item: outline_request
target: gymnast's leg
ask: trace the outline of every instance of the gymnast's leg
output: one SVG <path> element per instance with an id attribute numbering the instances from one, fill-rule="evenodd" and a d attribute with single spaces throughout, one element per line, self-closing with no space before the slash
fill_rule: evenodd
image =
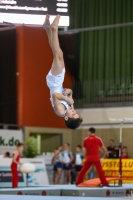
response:
<path id="1" fill-rule="evenodd" d="M 52 75 L 56 76 L 57 75 L 61 73 L 62 73 L 62 69 L 66 66 L 64 64 L 63 53 L 61 49 L 59 44 L 58 33 L 58 25 L 60 17 L 58 14 L 51 25 L 50 26 L 50 22 L 49 20 L 50 16 L 48 15 L 46 15 L 46 18 L 44 23 L 43 26 L 45 29 L 46 30 L 49 41 L 49 43 L 53 53 L 53 58 L 54 56 L 51 70 Z"/>

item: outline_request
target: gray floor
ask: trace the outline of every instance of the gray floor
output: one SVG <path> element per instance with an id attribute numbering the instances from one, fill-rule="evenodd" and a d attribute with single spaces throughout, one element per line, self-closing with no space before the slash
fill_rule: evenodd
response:
<path id="1" fill-rule="evenodd" d="M 18 200 L 19 197 L 19 200 L 43 200 L 41 199 L 46 200 L 84 200 L 82 199 L 87 200 L 103 200 L 103 196 L 102 198 L 95 197 L 91 198 L 93 197 L 58 197 L 50 196 L 52 197 L 46 196 L 47 197 L 41 196 L 20 196 L 16 195 L 15 197 L 15 195 L 9 196 L 4 195 L 0 195 L 0 200 Z M 112 198 L 110 199 L 113 200 L 120 200 L 121 198 Z M 121 199 L 124 199 L 122 200 L 132 199 L 127 197 L 126 197 Z M 107 199 L 105 200 L 109 199 L 111 198 L 105 198 Z M 133 199 L 133 196 L 132 198 Z"/>
<path id="2" fill-rule="evenodd" d="M 130 197 L 127 197 L 126 198 L 127 192 L 127 190 L 129 195 L 130 191 L 133 191 L 133 184 L 126 184 L 121 187 L 106 187 L 100 188 L 77 187 L 74 185 L 47 185 L 39 187 L 31 187 L 19 188 L 11 189 L 13 188 L 0 189 L 0 200 L 16 200 L 14 199 L 18 198 L 18 194 L 21 199 L 18 200 L 24 199 L 26 200 L 26 198 L 29 197 L 27 200 L 29 199 L 30 200 L 32 194 L 32 200 L 37 200 L 37 198 L 42 198 L 45 200 L 55 200 L 59 199 L 66 200 L 71 200 L 71 199 L 75 200 L 78 198 L 79 200 L 82 198 L 96 200 L 100 200 L 104 198 L 108 199 L 109 198 L 113 199 L 111 200 L 120 199 L 127 199 Z"/>

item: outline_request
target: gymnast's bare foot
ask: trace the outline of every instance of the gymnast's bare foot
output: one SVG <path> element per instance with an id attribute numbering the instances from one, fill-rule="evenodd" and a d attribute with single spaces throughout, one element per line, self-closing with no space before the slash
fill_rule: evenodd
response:
<path id="1" fill-rule="evenodd" d="M 47 14 L 45 20 L 44 25 L 43 23 L 43 28 L 47 31 L 50 27 L 50 21 L 49 20 L 50 16 L 51 15 Z"/>
<path id="2" fill-rule="evenodd" d="M 51 28 L 55 30 L 58 29 L 59 19 L 60 21 L 60 15 L 57 15 L 52 24 L 51 23 Z"/>

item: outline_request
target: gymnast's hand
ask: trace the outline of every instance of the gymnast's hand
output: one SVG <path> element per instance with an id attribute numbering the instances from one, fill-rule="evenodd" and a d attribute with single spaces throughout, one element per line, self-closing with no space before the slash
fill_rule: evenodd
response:
<path id="1" fill-rule="evenodd" d="M 62 93 L 64 94 L 62 95 L 66 95 L 64 96 L 69 95 L 72 93 L 72 90 L 70 89 L 65 88 Z"/>
<path id="2" fill-rule="evenodd" d="M 74 104 L 74 100 L 70 97 L 71 98 L 67 98 L 67 103 L 71 105 Z"/>

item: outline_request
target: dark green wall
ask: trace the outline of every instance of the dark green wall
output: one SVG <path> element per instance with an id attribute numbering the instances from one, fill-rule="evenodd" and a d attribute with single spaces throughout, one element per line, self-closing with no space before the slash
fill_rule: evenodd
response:
<path id="1" fill-rule="evenodd" d="M 105 78 L 107 79 L 121 77 L 129 77 L 133 76 L 133 26 L 128 27 L 104 30 L 84 32 L 80 33 L 80 76 L 81 80 L 92 80 Z M 98 26 L 105 25 L 123 23 L 129 22 L 133 22 L 133 0 L 69 0 L 70 24 L 70 28 L 78 28 Z"/>

